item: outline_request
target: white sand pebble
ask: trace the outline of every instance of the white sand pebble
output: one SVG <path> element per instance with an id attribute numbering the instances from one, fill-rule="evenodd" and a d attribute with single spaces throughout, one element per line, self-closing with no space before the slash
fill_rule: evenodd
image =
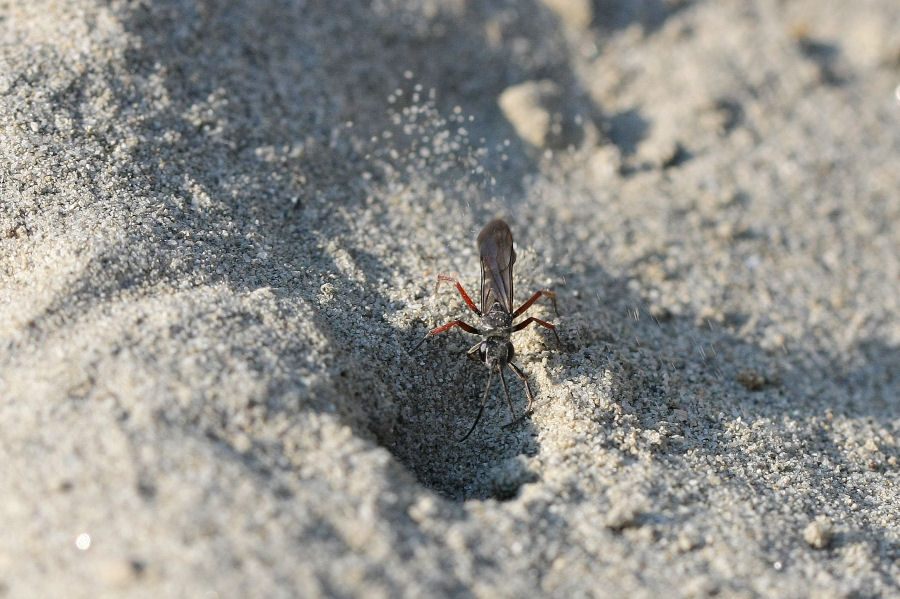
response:
<path id="1" fill-rule="evenodd" d="M 807 525 L 803 532 L 804 539 L 810 546 L 816 549 L 822 549 L 827 547 L 830 543 L 833 537 L 833 531 L 831 522 L 826 516 L 819 516 Z"/>
<path id="2" fill-rule="evenodd" d="M 585 29 L 589 27 L 593 20 L 594 16 L 593 4 L 590 0 L 543 0 L 543 3 L 551 10 L 567 25 L 576 29 Z"/>
<path id="3" fill-rule="evenodd" d="M 509 87 L 502 92 L 499 98 L 499 105 L 505 116 L 521 139 L 536 147 L 547 147 L 553 144 L 554 134 L 558 137 L 561 132 L 562 116 L 556 109 L 563 93 L 557 84 L 548 80 L 530 81 Z"/>

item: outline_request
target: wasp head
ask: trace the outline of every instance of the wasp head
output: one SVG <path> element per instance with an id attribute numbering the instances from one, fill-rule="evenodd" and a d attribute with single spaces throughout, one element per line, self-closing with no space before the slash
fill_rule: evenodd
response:
<path id="1" fill-rule="evenodd" d="M 479 344 L 478 348 L 477 359 L 481 361 L 491 370 L 496 370 L 501 368 L 514 359 L 514 349 L 512 343 L 505 339 L 491 338 L 487 338 Z"/>

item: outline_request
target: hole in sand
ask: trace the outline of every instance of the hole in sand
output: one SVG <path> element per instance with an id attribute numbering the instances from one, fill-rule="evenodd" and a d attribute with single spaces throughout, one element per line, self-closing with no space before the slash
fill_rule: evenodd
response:
<path id="1" fill-rule="evenodd" d="M 442 360 L 438 354 L 460 350 L 455 345 L 451 347 L 426 347 L 415 357 L 418 369 L 415 381 L 416 388 L 400 406 L 392 437 L 382 442 L 416 477 L 422 484 L 452 500 L 487 499 L 507 500 L 516 496 L 522 485 L 536 480 L 535 474 L 528 469 L 527 458 L 536 454 L 538 449 L 531 420 L 526 418 L 509 427 L 510 416 L 500 384 L 495 377 L 487 404 L 480 421 L 468 439 L 460 441 L 474 422 L 489 374 L 482 365 L 463 359 L 458 362 Z M 524 390 L 518 381 L 509 381 L 514 408 L 519 416 L 526 406 Z M 449 363 L 445 369 L 427 366 L 438 363 Z M 460 355 L 464 354 L 466 348 L 461 348 Z"/>

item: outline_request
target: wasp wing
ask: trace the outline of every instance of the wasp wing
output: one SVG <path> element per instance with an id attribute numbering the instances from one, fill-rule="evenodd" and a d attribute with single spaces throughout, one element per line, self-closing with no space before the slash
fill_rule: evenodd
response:
<path id="1" fill-rule="evenodd" d="M 512 271 L 515 260 L 512 234 L 506 222 L 500 219 L 496 219 L 487 224 L 482 230 L 477 239 L 477 243 L 480 255 L 482 272 L 481 297 L 481 311 L 487 313 L 495 303 L 499 303 L 508 312 L 513 312 L 513 288 Z"/>

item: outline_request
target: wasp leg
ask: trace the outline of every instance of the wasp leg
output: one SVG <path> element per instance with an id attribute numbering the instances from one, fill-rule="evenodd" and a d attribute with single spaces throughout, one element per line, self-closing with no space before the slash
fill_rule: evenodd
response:
<path id="1" fill-rule="evenodd" d="M 528 407 L 526 410 L 526 414 L 531 413 L 535 402 L 535 400 L 530 388 L 527 378 L 520 368 L 512 362 L 510 362 L 506 365 L 523 381 L 529 403 Z"/>
<path id="2" fill-rule="evenodd" d="M 524 312 L 538 299 L 542 296 L 546 296 L 550 298 L 555 312 L 558 316 L 559 315 L 556 302 L 556 294 L 549 290 L 545 289 L 536 292 L 532 297 L 523 304 L 513 313 L 513 317 L 517 317 Z"/>
<path id="3" fill-rule="evenodd" d="M 480 317 L 483 313 L 478 309 L 472 300 L 466 292 L 458 280 L 445 275 L 438 275 L 438 280 L 435 289 L 436 294 L 439 286 L 442 281 L 450 282 L 454 283 L 461 296 L 470 309 Z"/>
<path id="4" fill-rule="evenodd" d="M 527 319 L 516 325 L 512 328 L 512 332 L 516 332 L 523 329 L 533 322 L 539 325 L 552 331 L 556 338 L 557 342 L 561 344 L 561 341 L 554 325 L 539 319 L 532 317 L 527 318 Z"/>
<path id="5" fill-rule="evenodd" d="M 447 324 L 429 331 L 423 339 L 408 351 L 413 352 L 421 346 L 428 337 L 447 331 L 454 326 L 458 326 L 462 329 L 470 333 L 478 335 L 482 334 L 478 329 L 460 320 L 456 320 Z"/>

